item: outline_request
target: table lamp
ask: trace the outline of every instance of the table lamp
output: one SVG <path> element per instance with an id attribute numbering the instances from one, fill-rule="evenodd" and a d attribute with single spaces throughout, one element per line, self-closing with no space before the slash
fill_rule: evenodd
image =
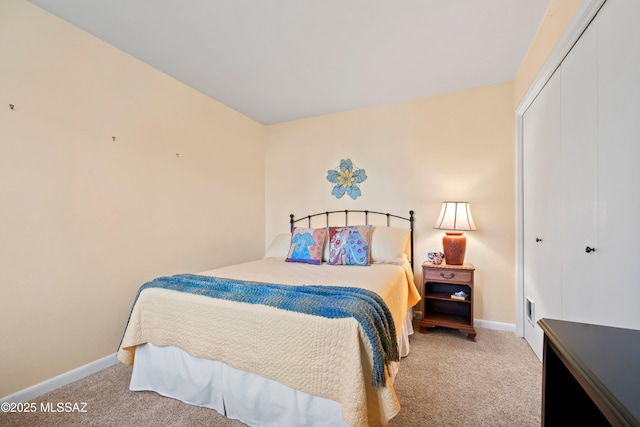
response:
<path id="1" fill-rule="evenodd" d="M 476 229 L 470 210 L 470 205 L 468 202 L 446 201 L 443 202 L 439 216 L 434 227 L 436 229 L 445 230 L 445 235 L 443 238 L 443 249 L 445 256 L 445 263 L 451 265 L 463 265 L 466 248 L 466 238 L 463 234 L 463 231 L 471 231 Z"/>

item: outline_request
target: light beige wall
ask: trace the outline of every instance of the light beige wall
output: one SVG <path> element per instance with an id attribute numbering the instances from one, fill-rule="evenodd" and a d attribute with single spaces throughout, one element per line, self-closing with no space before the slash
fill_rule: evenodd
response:
<path id="1" fill-rule="evenodd" d="M 22 0 L 1 0 L 0 11 L 0 398 L 115 352 L 138 287 L 146 281 L 163 274 L 194 272 L 260 257 L 264 249 L 264 127 Z"/>
<path id="2" fill-rule="evenodd" d="M 521 65 L 515 80 L 515 95 L 514 99 L 516 108 L 531 85 L 540 70 L 560 39 L 583 2 L 583 0 L 553 0 L 550 5 L 547 11 L 535 37 Z"/>
<path id="3" fill-rule="evenodd" d="M 469 200 L 479 231 L 465 233 L 468 238 L 467 261 L 476 265 L 476 319 L 515 324 L 515 164 L 513 82 L 500 84 L 372 108 L 363 109 L 268 126 L 265 164 L 266 188 L 266 236 L 268 240 L 281 232 L 286 232 L 288 215 L 293 213 L 299 216 L 329 210 L 358 209 L 381 210 L 406 216 L 412 208 L 416 213 L 416 264 L 420 266 L 428 251 L 441 250 L 443 232 L 432 228 L 443 200 Z M 362 196 L 354 201 L 348 197 L 337 199 L 331 195 L 332 185 L 326 180 L 327 170 L 336 168 L 341 159 L 350 158 L 356 166 L 366 171 L 368 178 L 361 184 Z"/>

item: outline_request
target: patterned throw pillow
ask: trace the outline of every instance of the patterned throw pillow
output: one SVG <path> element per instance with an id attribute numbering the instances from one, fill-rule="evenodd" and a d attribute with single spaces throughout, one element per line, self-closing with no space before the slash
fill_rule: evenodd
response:
<path id="1" fill-rule="evenodd" d="M 370 242 L 372 225 L 359 225 L 361 226 L 333 227 L 329 227 L 329 242 L 330 248 L 327 263 L 331 265 L 370 265 Z"/>
<path id="2" fill-rule="evenodd" d="M 289 250 L 287 257 L 284 261 L 291 262 L 296 262 L 314 264 L 321 264 L 324 244 L 327 230 L 325 228 L 315 229 L 299 227 L 294 227 L 291 234 L 291 238 Z"/>

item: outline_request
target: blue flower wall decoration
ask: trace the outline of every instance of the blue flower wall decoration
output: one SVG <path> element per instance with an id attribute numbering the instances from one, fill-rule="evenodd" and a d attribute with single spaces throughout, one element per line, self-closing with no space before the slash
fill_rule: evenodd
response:
<path id="1" fill-rule="evenodd" d="M 354 167 L 354 166 L 350 159 L 342 160 L 340 161 L 340 166 L 334 170 L 328 170 L 327 180 L 334 184 L 332 194 L 337 198 L 341 198 L 346 193 L 354 200 L 361 195 L 359 184 L 367 179 L 365 170 Z"/>

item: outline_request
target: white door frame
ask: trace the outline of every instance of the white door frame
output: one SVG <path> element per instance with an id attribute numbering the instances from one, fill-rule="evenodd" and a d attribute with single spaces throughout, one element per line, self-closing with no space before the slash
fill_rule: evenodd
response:
<path id="1" fill-rule="evenodd" d="M 516 335 L 524 337 L 524 291 L 523 268 L 524 264 L 523 237 L 523 173 L 522 169 L 523 161 L 522 155 L 523 141 L 523 115 L 541 90 L 595 16 L 606 0 L 583 0 L 582 4 L 559 41 L 549 56 L 521 101 L 515 111 L 516 139 L 516 264 L 516 278 L 517 282 L 516 297 L 517 302 L 516 319 Z"/>

